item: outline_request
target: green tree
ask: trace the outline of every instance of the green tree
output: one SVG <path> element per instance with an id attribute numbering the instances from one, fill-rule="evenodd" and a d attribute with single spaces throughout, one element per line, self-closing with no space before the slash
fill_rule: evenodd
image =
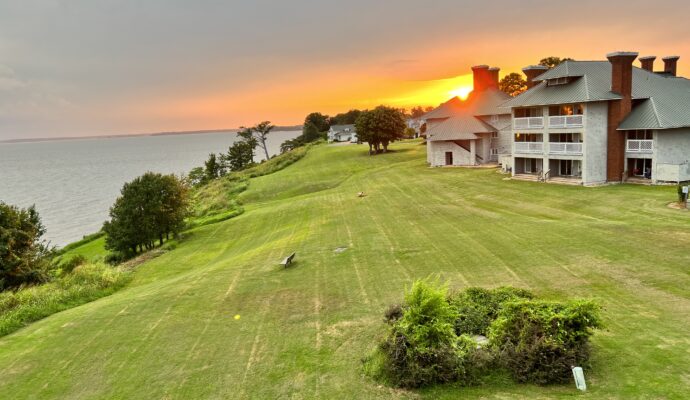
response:
<path id="1" fill-rule="evenodd" d="M 222 165 L 219 161 L 215 153 L 211 153 L 205 163 L 205 169 L 204 169 L 206 177 L 206 182 L 217 178 L 223 174 L 223 169 Z"/>
<path id="2" fill-rule="evenodd" d="M 425 108 L 421 106 L 412 107 L 412 108 L 410 112 L 410 117 L 413 119 L 419 118 L 425 114 L 429 111 L 430 111 L 429 107 Z"/>
<path id="3" fill-rule="evenodd" d="M 187 176 L 188 182 L 193 186 L 198 186 L 203 184 L 207 182 L 207 178 L 204 167 L 196 167 L 191 170 Z"/>
<path id="4" fill-rule="evenodd" d="M 34 206 L 23 209 L 0 201 L 0 290 L 17 287 L 23 284 L 29 284 L 42 282 L 46 280 L 48 276 L 49 258 L 52 252 L 41 238 L 45 233 L 45 228 L 42 223 L 39 215 Z"/>
<path id="5" fill-rule="evenodd" d="M 549 68 L 553 68 L 561 64 L 562 62 L 566 61 L 570 61 L 573 59 L 571 58 L 564 58 L 562 59 L 558 57 L 553 56 L 549 56 L 549 57 L 544 58 L 539 61 L 539 65 L 545 66 Z"/>
<path id="6" fill-rule="evenodd" d="M 232 145 L 226 154 L 222 156 L 224 165 L 231 171 L 239 171 L 245 169 L 254 163 L 254 152 L 256 145 L 256 141 L 252 138 L 249 139 L 239 140 Z"/>
<path id="7" fill-rule="evenodd" d="M 321 132 L 325 132 L 329 130 L 330 126 L 328 116 L 322 114 L 318 112 L 315 112 L 308 115 L 305 119 L 303 129 L 303 135 L 305 135 L 305 139 L 308 137 L 306 129 L 309 124 L 313 125 L 316 129 L 317 133 Z"/>
<path id="8" fill-rule="evenodd" d="M 257 145 L 263 149 L 265 154 L 266 160 L 269 160 L 270 158 L 267 145 L 267 138 L 270 132 L 276 127 L 269 122 L 271 121 L 264 121 L 257 124 L 250 128 L 242 127 L 238 134 L 246 140 L 254 139 Z"/>
<path id="9" fill-rule="evenodd" d="M 372 110 L 362 112 L 355 124 L 359 141 L 368 142 L 370 154 L 374 154 L 382 151 L 387 153 L 388 144 L 404 137 L 404 131 L 406 127 L 405 119 L 400 110 L 394 108 L 383 106 L 379 106 Z"/>
<path id="10" fill-rule="evenodd" d="M 167 238 L 170 234 L 177 235 L 181 230 L 189 209 L 189 200 L 188 191 L 183 182 L 173 175 L 165 175 L 149 172 L 122 186 L 121 194 L 110 209 L 110 220 L 104 223 L 103 230 L 106 234 L 106 249 L 111 250 L 126 256 L 130 256 L 144 250 L 153 248 L 156 240 L 163 242 L 163 238 Z"/>
<path id="11" fill-rule="evenodd" d="M 345 113 L 340 113 L 335 116 L 330 118 L 330 125 L 348 125 L 355 124 L 355 122 L 362 112 L 361 110 L 353 109 Z"/>
<path id="12" fill-rule="evenodd" d="M 312 142 L 321 138 L 321 133 L 326 131 L 321 130 L 314 124 L 308 121 L 303 127 L 302 142 L 307 143 Z"/>
<path id="13" fill-rule="evenodd" d="M 509 95 L 514 97 L 524 92 L 527 88 L 527 83 L 525 79 L 520 74 L 516 73 L 510 73 L 502 78 L 499 83 L 499 89 Z"/>

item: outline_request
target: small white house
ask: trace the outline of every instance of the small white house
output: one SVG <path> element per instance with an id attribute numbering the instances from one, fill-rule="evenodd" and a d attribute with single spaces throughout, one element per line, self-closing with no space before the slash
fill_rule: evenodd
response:
<path id="1" fill-rule="evenodd" d="M 350 142 L 354 143 L 358 142 L 356 130 L 354 125 L 334 125 L 329 128 L 328 134 L 328 142 Z"/>

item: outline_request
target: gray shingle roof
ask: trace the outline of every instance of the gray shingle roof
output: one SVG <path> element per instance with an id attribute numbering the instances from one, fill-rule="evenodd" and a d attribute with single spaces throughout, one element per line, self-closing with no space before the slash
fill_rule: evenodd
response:
<path id="1" fill-rule="evenodd" d="M 480 92 L 471 92 L 467 99 L 463 101 L 455 97 L 423 116 L 423 120 L 438 119 L 446 119 L 427 131 L 427 140 L 432 141 L 477 139 L 476 133 L 484 133 L 497 132 L 497 129 L 479 119 L 482 116 L 509 114 L 510 110 L 499 107 L 511 97 L 499 90 L 493 89 L 488 89 Z"/>
<path id="2" fill-rule="evenodd" d="M 348 125 L 333 125 L 329 128 L 335 133 L 342 132 L 356 132 L 355 125 L 351 124 Z"/>
<path id="3" fill-rule="evenodd" d="M 611 81 L 611 64 L 607 61 L 567 61 L 539 76 L 534 80 L 543 82 L 502 105 L 504 107 L 540 106 L 554 104 L 561 104 L 611 100 L 620 99 L 621 96 L 610 91 Z M 568 84 L 549 86 L 544 81 L 548 79 L 562 78 L 569 77 L 573 80 Z"/>
<path id="4" fill-rule="evenodd" d="M 435 126 L 427 131 L 427 141 L 465 140 L 477 139 L 476 133 L 486 133 L 495 132 L 498 130 L 483 122 L 473 115 L 467 114 L 461 114 L 449 118 Z"/>
<path id="5" fill-rule="evenodd" d="M 542 83 L 502 105 L 507 108 L 556 104 L 579 103 L 620 99 L 621 96 L 610 91 L 611 85 L 611 64 L 607 61 L 567 61 L 535 78 Z M 671 77 L 658 74 L 634 67 L 632 99 L 642 100 L 621 124 L 618 129 L 666 129 L 690 126 L 690 81 L 684 78 Z M 545 80 L 564 77 L 572 78 L 570 84 L 547 86 Z"/>

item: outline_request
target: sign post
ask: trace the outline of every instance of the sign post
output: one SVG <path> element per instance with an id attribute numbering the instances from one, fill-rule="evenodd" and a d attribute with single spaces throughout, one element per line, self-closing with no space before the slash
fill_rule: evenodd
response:
<path id="1" fill-rule="evenodd" d="M 688 195 L 689 191 L 689 187 L 687 186 L 683 186 L 682 189 L 683 196 L 683 200 L 682 204 L 683 208 L 687 208 Z"/>
<path id="2" fill-rule="evenodd" d="M 573 367 L 572 369 L 577 389 L 582 391 L 586 391 L 586 384 L 584 375 L 583 370 L 581 367 Z"/>

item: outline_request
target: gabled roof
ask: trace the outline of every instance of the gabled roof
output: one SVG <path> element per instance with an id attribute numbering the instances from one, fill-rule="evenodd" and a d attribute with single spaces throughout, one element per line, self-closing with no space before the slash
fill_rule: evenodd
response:
<path id="1" fill-rule="evenodd" d="M 566 61 L 556 67 L 538 76 L 534 81 L 542 81 L 538 85 L 503 104 L 503 107 L 510 107 L 541 106 L 545 105 L 590 102 L 620 99 L 621 95 L 611 92 L 611 64 L 607 61 Z M 566 77 L 571 78 L 570 83 L 559 85 L 547 86 L 546 80 Z"/>
<path id="2" fill-rule="evenodd" d="M 332 125 L 329 129 L 336 133 L 339 132 L 346 132 L 349 128 L 349 132 L 355 132 L 355 125 L 351 124 L 347 125 Z"/>
<path id="3" fill-rule="evenodd" d="M 486 133 L 497 132 L 497 130 L 474 116 L 469 114 L 461 114 L 449 118 L 435 126 L 427 131 L 427 141 L 463 140 L 477 139 L 476 133 Z"/>
<path id="4" fill-rule="evenodd" d="M 620 95 L 611 91 L 611 63 L 607 61 L 567 61 L 538 76 L 534 81 L 542 81 L 538 85 L 504 104 L 508 108 L 519 107 L 615 100 L 622 99 Z M 690 81 L 684 78 L 676 77 L 651 72 L 633 66 L 633 78 L 632 99 L 641 101 L 617 128 L 621 130 L 636 129 L 666 129 L 690 126 Z M 566 77 L 572 79 L 568 84 L 547 86 L 546 80 Z"/>
<path id="5" fill-rule="evenodd" d="M 463 106 L 463 102 L 459 97 L 454 97 L 442 104 L 438 107 L 420 117 L 423 120 L 448 118 L 460 112 Z"/>
<path id="6" fill-rule="evenodd" d="M 450 118 L 461 113 L 469 113 L 477 116 L 492 115 L 509 114 L 510 110 L 501 107 L 504 102 L 512 98 L 508 94 L 496 89 L 487 89 L 480 92 L 471 92 L 466 100 L 462 100 L 457 97 L 454 97 L 433 110 L 420 117 L 423 120 Z"/>
<path id="7" fill-rule="evenodd" d="M 639 105 L 635 106 L 631 112 L 618 127 L 619 130 L 644 129 L 667 129 L 685 127 L 690 127 L 690 80 L 681 77 L 665 76 L 635 68 L 633 72 L 633 99 L 645 99 Z"/>
<path id="8" fill-rule="evenodd" d="M 428 141 L 455 140 L 462 140 L 477 139 L 476 133 L 484 133 L 497 132 L 497 129 L 479 119 L 480 116 L 498 115 L 511 113 L 509 109 L 504 109 L 500 107 L 510 96 L 497 89 L 488 89 L 478 92 L 472 91 L 467 99 L 463 101 L 455 97 L 420 118 L 425 120 L 436 119 L 446 119 L 426 131 Z"/>

